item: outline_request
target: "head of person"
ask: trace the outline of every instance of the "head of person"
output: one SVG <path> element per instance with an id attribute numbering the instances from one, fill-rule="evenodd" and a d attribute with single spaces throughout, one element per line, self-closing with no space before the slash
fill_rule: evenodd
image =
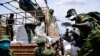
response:
<path id="1" fill-rule="evenodd" d="M 52 9 L 50 9 L 49 12 L 52 16 L 54 12 L 54 10 Z"/>
<path id="2" fill-rule="evenodd" d="M 71 20 L 74 20 L 74 17 L 73 16 L 76 16 L 77 14 L 75 9 L 70 9 L 67 11 L 67 15 L 65 17 L 67 18 L 70 18 Z M 72 17 L 72 18 L 71 17 Z"/>
<path id="3" fill-rule="evenodd" d="M 6 35 L 2 35 L 1 37 L 0 35 L 0 49 L 5 50 L 3 51 L 9 50 L 10 46 L 10 36 Z"/>
<path id="4" fill-rule="evenodd" d="M 44 36 L 38 36 L 36 40 L 36 44 L 39 46 L 45 46 L 46 41 L 46 37 Z"/>
<path id="5" fill-rule="evenodd" d="M 10 15 L 10 18 L 13 18 L 14 16 L 14 14 L 12 12 Z"/>

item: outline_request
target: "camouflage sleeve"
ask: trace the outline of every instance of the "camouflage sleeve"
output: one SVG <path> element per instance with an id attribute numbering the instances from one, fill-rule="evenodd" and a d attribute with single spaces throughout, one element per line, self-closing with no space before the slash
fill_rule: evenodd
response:
<path id="1" fill-rule="evenodd" d="M 75 18 L 76 22 L 79 23 L 83 23 L 87 21 L 91 21 L 92 19 L 92 17 L 86 14 L 80 14 L 76 17 Z"/>
<path id="2" fill-rule="evenodd" d="M 37 46 L 34 50 L 34 52 L 35 56 L 38 56 L 39 54 L 38 48 Z"/>
<path id="3" fill-rule="evenodd" d="M 86 16 L 81 20 L 82 22 L 91 21 L 92 19 L 92 17 L 88 15 Z"/>
<path id="4" fill-rule="evenodd" d="M 10 56 L 14 56 L 14 54 L 11 50 L 9 53 Z"/>
<path id="5" fill-rule="evenodd" d="M 55 52 L 56 53 L 54 49 L 53 48 L 47 49 L 49 48 L 45 48 L 43 52 L 43 55 L 45 56 L 46 55 L 51 56 L 55 56 Z"/>
<path id="6" fill-rule="evenodd" d="M 78 55 L 79 56 L 87 56 L 93 51 L 92 46 L 90 42 L 90 41 L 87 40 L 83 46 L 81 50 Z"/>

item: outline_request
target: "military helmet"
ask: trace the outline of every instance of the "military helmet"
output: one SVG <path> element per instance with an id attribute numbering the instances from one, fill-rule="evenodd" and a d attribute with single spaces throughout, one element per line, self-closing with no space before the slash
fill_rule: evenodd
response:
<path id="1" fill-rule="evenodd" d="M 53 8 L 52 10 L 51 8 L 49 11 L 50 14 L 53 14 L 54 12 Z"/>
<path id="2" fill-rule="evenodd" d="M 77 11 L 74 9 L 70 9 L 67 11 L 67 15 L 64 17 L 71 17 L 74 11 L 75 12 Z"/>
<path id="3" fill-rule="evenodd" d="M 36 40 L 36 42 L 38 46 L 41 46 L 45 45 L 46 39 L 46 37 L 42 36 L 38 36 Z"/>
<path id="4" fill-rule="evenodd" d="M 0 41 L 10 41 L 10 36 L 6 35 L 2 35 L 1 37 L 0 35 Z"/>

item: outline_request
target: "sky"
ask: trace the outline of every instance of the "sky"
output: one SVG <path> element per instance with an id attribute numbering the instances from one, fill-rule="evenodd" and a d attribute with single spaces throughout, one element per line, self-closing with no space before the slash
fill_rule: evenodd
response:
<path id="1" fill-rule="evenodd" d="M 100 12 L 100 0 L 46 0 L 48 1 L 48 5 L 50 9 L 51 8 L 55 10 L 55 13 L 54 14 L 58 20 L 61 20 L 57 22 L 59 26 L 59 29 L 60 33 L 64 33 L 65 31 L 65 27 L 61 26 L 61 23 L 69 20 L 66 18 L 65 17 L 67 11 L 72 8 L 76 9 L 76 10 L 78 14 L 81 13 L 87 13 L 92 11 L 96 11 Z M 11 13 L 12 13 L 12 12 L 2 6 L 0 6 L 0 14 Z M 41 7 L 45 7 L 45 5 L 44 0 L 36 0 Z M 17 10 L 11 6 L 7 4 L 4 5 L 17 12 L 19 11 Z M 4 3 L 12 0 L 0 0 L 0 3 Z M 18 3 L 14 2 L 10 3 L 19 8 Z M 33 2 L 35 1 L 33 0 L 32 0 Z"/>

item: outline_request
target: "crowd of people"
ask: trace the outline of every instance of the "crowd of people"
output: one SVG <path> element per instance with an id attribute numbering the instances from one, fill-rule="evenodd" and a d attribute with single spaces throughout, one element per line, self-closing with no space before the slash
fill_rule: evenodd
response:
<path id="1" fill-rule="evenodd" d="M 42 18 L 38 18 L 38 19 L 40 23 L 36 23 L 26 24 L 24 26 L 28 36 L 28 40 L 30 44 L 32 40 L 31 37 L 31 31 L 29 30 L 32 30 L 32 33 L 35 35 L 37 35 L 36 41 L 35 41 L 37 45 L 38 46 L 34 49 L 35 55 L 36 56 L 99 56 L 100 50 L 100 14 L 99 12 L 95 12 L 83 13 L 77 14 L 76 10 L 74 9 L 69 9 L 67 12 L 66 18 L 68 18 L 72 21 L 76 21 L 75 22 L 74 24 L 67 22 L 62 23 L 63 26 L 68 27 L 69 27 L 69 26 L 73 28 L 73 30 L 69 31 L 69 29 L 66 29 L 66 30 L 65 34 L 58 39 L 59 40 L 53 40 L 55 39 L 51 38 L 52 40 L 49 39 L 50 37 L 47 38 L 46 36 L 38 35 L 36 34 L 35 29 L 36 27 L 41 25 L 41 22 L 44 22 L 44 17 L 45 17 L 43 13 L 44 12 L 39 12 L 42 13 L 43 17 Z M 6 21 L 7 26 L 6 27 L 2 27 L 2 28 L 6 29 L 6 33 L 5 34 L 1 34 L 4 32 L 0 31 L 0 56 L 13 56 L 12 51 L 11 53 L 9 49 L 10 47 L 10 41 L 14 40 L 13 39 L 14 33 L 12 24 L 13 26 L 14 22 L 14 14 L 10 14 L 9 20 L 8 18 Z M 19 6 L 22 7 L 20 8 L 27 12 L 28 11 L 37 10 L 41 10 L 41 8 L 40 7 L 34 8 L 39 4 L 35 4 L 31 3 L 31 0 L 24 0 L 24 3 L 23 0 L 19 0 L 20 4 Z M 55 20 L 53 16 L 54 11 L 55 10 L 51 9 L 49 11 L 50 16 L 50 20 L 48 21 L 50 21 L 48 25 L 52 25 L 50 24 L 56 22 L 56 18 Z M 1 19 L 2 15 L 0 15 L 0 25 L 2 20 Z M 76 29 L 79 29 L 79 32 L 77 33 Z M 31 7 L 29 6 L 33 6 L 34 5 L 35 7 Z M 24 8 L 23 6 L 28 6 Z M 34 15 L 34 13 L 30 13 L 33 15 Z M 72 16 L 76 16 L 72 18 L 71 18 Z M 27 4 L 24 4 L 25 3 Z M 1 27 L 1 24 L 0 26 Z"/>
<path id="2" fill-rule="evenodd" d="M 93 12 L 85 13 L 77 14 L 75 10 L 76 9 L 70 9 L 69 11 L 68 9 L 67 16 L 65 16 L 71 20 L 71 21 L 75 21 L 75 24 L 70 24 L 72 23 L 66 22 L 62 23 L 63 26 L 67 27 L 69 26 L 73 28 L 73 30 L 69 31 L 69 29 L 66 29 L 66 31 L 64 35 L 62 36 L 57 40 L 52 39 L 50 43 L 50 40 L 49 39 L 50 37 L 48 38 L 44 36 L 39 36 L 37 35 L 37 37 L 36 42 L 38 46 L 35 50 L 35 56 L 69 56 L 67 55 L 72 56 L 98 56 L 100 51 L 99 49 L 100 45 L 99 46 L 100 42 L 99 34 L 100 32 L 100 26 L 99 17 L 100 17 L 98 12 Z M 10 43 L 10 40 L 13 40 L 14 32 L 13 34 L 13 29 L 12 25 L 14 24 L 14 18 L 13 20 L 14 15 L 12 14 L 11 13 L 9 19 L 6 20 L 7 23 L 5 24 L 8 24 L 6 28 L 7 32 L 6 33 L 6 35 L 5 35 L 1 35 L 0 40 L 1 40 L 0 43 L 0 47 L 1 45 L 0 49 L 3 50 L 3 48 L 6 49 L 6 48 L 8 49 L 3 51 L 10 51 L 8 50 L 10 46 L 9 47 Z M 33 34 L 35 34 L 36 35 L 35 31 L 33 30 L 37 27 L 35 26 L 40 26 L 41 24 L 42 23 L 37 24 L 33 23 L 34 24 L 25 24 L 25 28 L 27 32 L 29 39 L 30 37 L 29 41 L 31 40 L 30 36 L 31 36 L 29 31 L 31 31 L 28 29 L 32 29 Z M 74 18 L 70 19 L 71 16 L 75 16 Z M 50 24 L 52 20 L 53 21 L 55 22 L 53 18 L 50 22 Z M 78 33 L 76 30 L 77 28 L 79 31 Z M 9 38 L 9 40 L 7 39 L 5 38 Z M 50 12 L 54 13 L 53 11 Z M 10 35 L 8 36 L 10 37 L 6 36 L 7 35 Z M 1 44 L 3 43 L 4 45 Z M 0 17 L 1 19 L 1 15 Z M 0 54 L 2 54 L 1 52 Z M 3 55 L 5 55 L 4 53 Z M 4 38 L 6 39 L 3 39 Z M 9 56 L 9 53 L 8 54 Z"/>
<path id="3" fill-rule="evenodd" d="M 65 35 L 58 40 L 53 43 L 50 45 L 53 49 L 55 51 L 55 55 L 58 56 L 65 56 L 63 55 L 68 56 L 66 55 L 75 56 L 98 56 L 100 51 L 99 52 L 100 48 L 99 50 L 100 45 L 98 44 L 100 44 L 100 40 L 99 36 L 100 30 L 99 19 L 98 21 L 99 17 L 100 17 L 98 12 L 93 12 L 85 13 L 77 14 L 75 10 L 76 9 L 70 9 L 69 11 L 68 9 L 67 16 L 65 17 L 70 18 L 72 16 L 76 16 L 72 19 L 70 20 L 75 21 L 75 24 L 70 24 L 72 23 L 66 22 L 62 23 L 62 25 L 68 27 L 68 26 L 73 27 L 73 30 L 69 31 L 67 28 L 66 31 Z M 64 45 L 64 41 L 66 41 L 70 43 L 71 47 L 68 51 L 68 48 L 66 52 L 66 49 L 67 48 L 66 45 Z M 76 28 L 80 30 L 79 31 L 80 34 L 78 34 L 75 30 Z"/>

